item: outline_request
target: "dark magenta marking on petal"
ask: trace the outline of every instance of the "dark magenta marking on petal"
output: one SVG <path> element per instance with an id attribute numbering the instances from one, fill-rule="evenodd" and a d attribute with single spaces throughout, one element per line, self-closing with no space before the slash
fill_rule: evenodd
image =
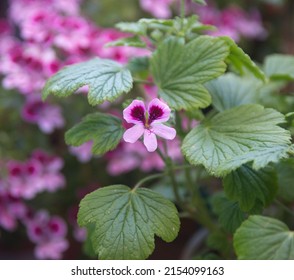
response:
<path id="1" fill-rule="evenodd" d="M 141 121 L 143 122 L 141 123 L 145 123 L 145 111 L 143 107 L 141 106 L 136 106 L 132 108 L 130 116 L 136 120 Z"/>
<path id="2" fill-rule="evenodd" d="M 162 108 L 158 106 L 153 106 L 149 109 L 149 113 L 148 124 L 151 124 L 153 121 L 158 119 L 162 117 L 164 113 Z"/>

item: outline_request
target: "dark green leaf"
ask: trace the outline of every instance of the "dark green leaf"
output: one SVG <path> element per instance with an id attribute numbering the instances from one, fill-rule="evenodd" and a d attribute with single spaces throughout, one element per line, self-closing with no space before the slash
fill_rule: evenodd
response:
<path id="1" fill-rule="evenodd" d="M 238 202 L 233 202 L 227 199 L 227 197 L 222 193 L 217 193 L 219 194 L 215 194 L 212 198 L 212 203 L 213 211 L 217 214 L 219 218 L 219 222 L 226 231 L 230 232 L 234 232 L 241 224 L 244 220 L 245 218 L 245 214 L 239 207 Z"/>
<path id="2" fill-rule="evenodd" d="M 276 173 L 273 168 L 268 168 L 257 170 L 253 170 L 249 165 L 243 165 L 235 171 L 226 176 L 223 181 L 224 189 L 228 198 L 234 201 L 238 201 L 241 209 L 247 212 L 251 210 L 256 204 L 259 201 L 265 206 L 272 202 L 276 194 L 278 186 L 277 185 L 277 178 Z"/>
<path id="3" fill-rule="evenodd" d="M 161 44 L 151 59 L 151 70 L 154 76 L 155 82 L 159 89 L 159 95 L 172 107 L 176 109 L 191 109 L 207 107 L 211 102 L 211 98 L 203 83 L 215 78 L 223 73 L 226 69 L 226 65 L 224 61 L 228 54 L 228 48 L 224 41 L 217 38 L 206 36 L 201 36 L 185 45 L 183 40 L 174 37 L 170 37 Z"/>
<path id="4" fill-rule="evenodd" d="M 250 216 L 241 226 L 236 232 L 234 236 L 234 245 L 236 253 L 239 259 L 254 260 L 294 260 L 294 232 L 289 230 L 289 228 L 282 222 L 276 219 L 260 216 Z"/>
<path id="5" fill-rule="evenodd" d="M 154 235 L 161 237 L 164 241 L 169 242 L 173 241 L 178 234 L 180 223 L 175 205 L 156 192 L 144 188 L 133 190 L 126 186 L 120 185 L 116 185 L 99 189 L 89 194 L 81 201 L 78 216 L 78 222 L 80 226 L 84 226 L 90 223 L 96 223 L 95 233 L 92 236 L 93 246 L 100 259 L 144 259 L 148 257 L 154 249 Z"/>
<path id="6" fill-rule="evenodd" d="M 125 92 L 129 92 L 132 87 L 132 77 L 130 71 L 119 64 L 111 60 L 95 58 L 89 61 L 76 64 L 64 67 L 47 81 L 43 91 L 43 99 L 46 99 L 49 94 L 53 94 L 60 97 L 65 97 L 70 95 L 83 86 L 88 85 L 89 87 L 88 100 L 91 105 L 96 105 L 104 102 L 105 101 L 112 101 Z"/>
<path id="7" fill-rule="evenodd" d="M 294 161 L 293 157 L 288 159 L 280 162 L 276 165 L 276 168 L 278 176 L 278 182 L 279 188 L 278 193 L 280 197 L 287 201 L 294 201 Z"/>
<path id="8" fill-rule="evenodd" d="M 255 104 L 249 105 L 243 105 L 217 114 L 205 120 L 198 126 L 193 129 L 185 138 L 183 142 L 182 149 L 189 162 L 195 165 L 203 164 L 212 175 L 223 176 L 236 169 L 247 162 L 253 162 L 253 169 L 256 170 L 266 166 L 269 162 L 276 162 L 282 158 L 288 157 L 287 153 L 290 147 L 290 132 L 278 126 L 279 123 L 285 122 L 284 116 L 280 113 L 272 109 L 266 109 L 259 105 Z"/>
<path id="9" fill-rule="evenodd" d="M 114 116 L 106 114 L 100 113 L 88 114 L 79 124 L 78 124 L 66 132 L 65 136 L 65 140 L 68 145 L 79 146 L 84 143 L 92 140 L 93 142 L 92 152 L 95 154 L 103 154 L 107 152 L 116 148 L 122 137 L 124 130 L 120 119 Z"/>

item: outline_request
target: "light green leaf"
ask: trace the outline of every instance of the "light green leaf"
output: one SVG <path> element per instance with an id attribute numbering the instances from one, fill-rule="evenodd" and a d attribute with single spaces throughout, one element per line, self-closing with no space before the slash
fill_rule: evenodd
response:
<path id="1" fill-rule="evenodd" d="M 128 37 L 124 38 L 114 41 L 111 42 L 105 45 L 107 46 L 105 47 L 125 46 L 141 48 L 145 48 L 146 47 L 146 43 L 141 40 L 138 36 L 134 36 L 132 37 Z"/>
<path id="2" fill-rule="evenodd" d="M 132 77 L 130 71 L 119 64 L 111 60 L 95 58 L 89 61 L 67 66 L 62 69 L 54 75 L 47 81 L 43 90 L 43 99 L 47 98 L 50 93 L 60 97 L 65 97 L 70 95 L 83 86 L 88 85 L 89 87 L 88 98 L 90 105 L 96 105 L 104 102 L 105 101 L 112 101 L 122 94 L 130 91 L 132 87 Z"/>
<path id="3" fill-rule="evenodd" d="M 124 185 L 115 185 L 99 189 L 89 194 L 81 201 L 78 216 L 78 222 L 80 226 L 84 226 L 90 223 L 96 223 L 96 227 L 92 239 L 94 248 L 100 259 L 144 259 L 148 257 L 154 249 L 154 235 L 161 237 L 164 241 L 169 242 L 173 241 L 178 234 L 180 223 L 177 210 L 173 203 L 166 199 L 161 195 L 149 189 L 140 188 L 135 191 Z"/>
<path id="4" fill-rule="evenodd" d="M 227 37 L 221 37 L 222 40 L 227 43 L 230 48 L 230 54 L 228 57 L 228 61 L 240 75 L 245 75 L 246 71 L 252 74 L 257 78 L 262 81 L 266 81 L 266 77 L 262 70 L 254 63 L 251 59 L 231 38 Z"/>
<path id="5" fill-rule="evenodd" d="M 258 89 L 262 84 L 254 79 L 246 78 L 242 78 L 234 74 L 230 73 L 231 74 L 226 74 L 216 79 L 209 82 L 205 85 L 212 97 L 212 103 L 215 108 L 219 111 L 224 111 L 240 105 L 253 103 L 257 103 L 258 97 Z"/>
<path id="6" fill-rule="evenodd" d="M 241 224 L 244 220 L 245 218 L 245 214 L 239 207 L 238 202 L 233 202 L 229 200 L 226 197 L 223 193 L 216 193 L 212 198 L 212 206 L 214 213 L 218 214 L 219 222 L 226 231 L 230 232 L 234 232 Z"/>
<path id="7" fill-rule="evenodd" d="M 289 228 L 281 221 L 272 218 L 254 215 L 249 217 L 236 232 L 234 236 L 234 246 L 238 259 L 257 260 L 294 260 L 294 232 L 289 230 Z"/>
<path id="8" fill-rule="evenodd" d="M 145 24 L 142 24 L 138 22 L 120 22 L 115 25 L 116 28 L 124 32 L 131 33 L 133 34 L 145 36 L 147 31 L 147 28 Z"/>
<path id="9" fill-rule="evenodd" d="M 148 75 L 147 72 L 149 68 L 149 57 L 145 57 L 145 56 L 143 57 L 137 57 L 130 59 L 127 65 L 127 67 L 133 74 L 138 73 L 145 73 L 146 71 L 146 76 Z"/>
<path id="10" fill-rule="evenodd" d="M 247 212 L 254 208 L 255 205 L 260 202 L 266 207 L 274 198 L 278 188 L 277 181 L 277 177 L 275 172 L 273 168 L 267 168 L 259 170 L 253 170 L 249 165 L 244 165 L 234 171 L 224 178 L 223 183 L 224 189 L 226 194 L 228 198 L 234 201 L 238 201 L 240 207 L 243 211 Z"/>
<path id="11" fill-rule="evenodd" d="M 275 166 L 277 171 L 278 177 L 278 182 L 279 188 L 278 193 L 280 197 L 287 201 L 294 201 L 294 161 L 293 157 L 288 159 L 280 162 Z"/>
<path id="12" fill-rule="evenodd" d="M 223 40 L 207 36 L 201 36 L 185 45 L 182 39 L 171 37 L 161 43 L 151 59 L 151 70 L 154 76 L 155 82 L 159 89 L 159 95 L 172 107 L 176 109 L 185 109 L 206 108 L 211 102 L 211 98 L 203 83 L 215 78 L 222 74 L 226 69 L 226 65 L 224 61 L 228 54 L 228 48 Z"/>
<path id="13" fill-rule="evenodd" d="M 204 0 L 191 0 L 194 2 L 198 4 L 205 5 L 207 5 L 206 1 Z"/>
<path id="14" fill-rule="evenodd" d="M 267 76 L 275 80 L 284 80 L 288 81 L 294 79 L 294 56 L 288 55 L 278 54 L 274 54 L 266 57 L 264 65 L 264 70 Z"/>
<path id="15" fill-rule="evenodd" d="M 190 163 L 196 165 L 202 164 L 212 175 L 219 176 L 224 176 L 247 162 L 253 162 L 253 169 L 259 169 L 266 166 L 269 162 L 275 162 L 282 158 L 287 157 L 290 141 L 290 132 L 278 126 L 278 124 L 285 122 L 284 116 L 280 113 L 272 109 L 268 109 L 256 104 L 250 104 L 248 105 L 242 105 L 226 111 L 217 114 L 205 120 L 198 126 L 193 129 L 185 138 L 183 142 L 182 149 L 184 154 Z"/>
<path id="16" fill-rule="evenodd" d="M 95 154 L 103 154 L 107 152 L 116 148 L 122 137 L 124 130 L 120 119 L 114 116 L 106 114 L 100 113 L 88 114 L 79 124 L 78 124 L 66 132 L 65 136 L 65 140 L 68 145 L 79 146 L 84 143 L 92 140 L 93 142 L 92 152 Z"/>

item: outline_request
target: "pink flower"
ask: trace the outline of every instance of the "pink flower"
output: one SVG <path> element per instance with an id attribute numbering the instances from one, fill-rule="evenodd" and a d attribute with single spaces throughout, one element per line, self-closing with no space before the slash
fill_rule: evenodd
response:
<path id="1" fill-rule="evenodd" d="M 156 150 L 158 145 L 157 142 L 156 135 L 161 137 L 165 139 L 171 140 L 175 138 L 176 134 L 176 130 L 161 123 L 168 121 L 171 112 L 170 107 L 155 97 L 149 104 L 147 110 L 146 109 L 143 101 L 138 100 L 134 100 L 123 112 L 124 119 L 129 123 L 135 124 L 134 126 L 126 130 L 123 136 L 124 140 L 129 143 L 135 143 L 140 137 L 144 135 L 144 144 L 148 151 L 152 152 Z"/>
<path id="2" fill-rule="evenodd" d="M 144 10 L 152 14 L 153 16 L 161 18 L 168 18 L 172 16 L 170 7 L 174 0 L 140 0 L 140 4 L 143 10 Z"/>
<path id="3" fill-rule="evenodd" d="M 68 242 L 65 238 L 67 233 L 67 226 L 63 219 L 57 216 L 50 217 L 48 212 L 41 210 L 26 222 L 27 232 L 29 238 L 32 242 L 36 244 L 35 254 L 38 259 L 59 259 L 62 257 L 62 253 L 68 248 Z"/>

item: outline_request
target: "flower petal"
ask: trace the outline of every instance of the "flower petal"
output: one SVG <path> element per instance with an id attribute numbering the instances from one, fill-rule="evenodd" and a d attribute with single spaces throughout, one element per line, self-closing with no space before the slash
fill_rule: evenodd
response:
<path id="1" fill-rule="evenodd" d="M 176 130 L 175 129 L 162 124 L 153 124 L 151 128 L 154 133 L 159 136 L 165 139 L 171 140 L 175 138 L 176 134 Z"/>
<path id="2" fill-rule="evenodd" d="M 123 137 L 124 141 L 125 141 L 129 143 L 135 143 L 143 134 L 145 129 L 143 125 L 141 124 L 137 124 L 130 128 L 125 131 Z"/>
<path id="3" fill-rule="evenodd" d="M 144 144 L 148 151 L 149 152 L 154 152 L 157 148 L 157 142 L 156 135 L 152 132 L 151 131 L 146 129 L 144 133 Z"/>
<path id="4" fill-rule="evenodd" d="M 155 98 L 149 103 L 148 107 L 148 111 L 149 115 L 148 122 L 149 124 L 154 123 L 160 123 L 165 122 L 169 119 L 171 110 L 168 105 L 161 101 L 157 98 Z"/>
<path id="5" fill-rule="evenodd" d="M 131 104 L 123 110 L 123 115 L 124 118 L 128 123 L 139 124 L 145 123 L 145 114 L 146 110 L 144 102 L 140 100 L 133 100 Z"/>

